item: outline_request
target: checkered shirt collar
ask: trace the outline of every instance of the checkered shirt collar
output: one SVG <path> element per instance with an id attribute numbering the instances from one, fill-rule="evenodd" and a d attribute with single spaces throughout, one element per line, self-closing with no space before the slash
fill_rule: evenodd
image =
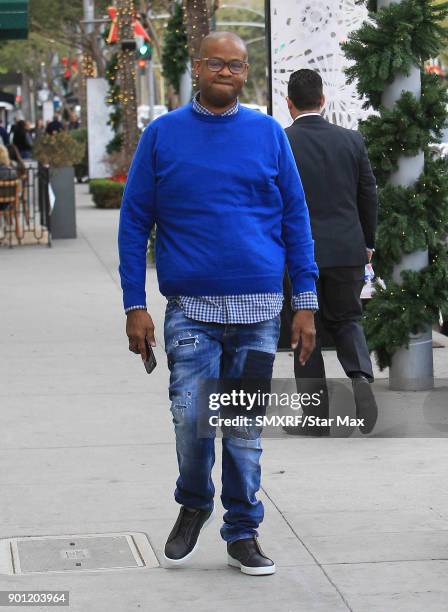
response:
<path id="1" fill-rule="evenodd" d="M 193 98 L 192 102 L 194 110 L 200 114 L 210 116 L 216 116 L 225 117 L 234 115 L 238 112 L 239 108 L 239 104 L 238 99 L 232 107 L 223 113 L 213 113 L 200 104 L 199 100 L 200 92 L 198 92 Z"/>

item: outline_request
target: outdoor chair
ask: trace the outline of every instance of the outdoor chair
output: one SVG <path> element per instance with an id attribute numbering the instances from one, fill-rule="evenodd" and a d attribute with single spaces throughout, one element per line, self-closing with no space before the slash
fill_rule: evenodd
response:
<path id="1" fill-rule="evenodd" d="M 0 236 L 0 241 L 2 241 L 9 236 L 9 247 L 12 247 L 13 224 L 15 228 L 15 233 L 18 240 L 20 239 L 19 208 L 19 203 L 20 183 L 19 179 L 9 179 L 5 180 L 0 180 L 0 219 L 3 225 L 3 236 Z"/>

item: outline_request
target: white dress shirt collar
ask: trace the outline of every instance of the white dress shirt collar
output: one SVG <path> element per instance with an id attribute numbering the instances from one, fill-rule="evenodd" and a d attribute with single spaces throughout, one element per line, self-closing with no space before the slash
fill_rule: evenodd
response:
<path id="1" fill-rule="evenodd" d="M 296 121 L 301 118 L 309 116 L 317 116 L 322 117 L 321 113 L 317 112 L 309 112 L 301 114 L 293 121 Z"/>

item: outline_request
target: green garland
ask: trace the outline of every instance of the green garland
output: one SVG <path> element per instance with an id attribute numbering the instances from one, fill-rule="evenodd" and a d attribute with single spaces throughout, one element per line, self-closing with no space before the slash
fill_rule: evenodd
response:
<path id="1" fill-rule="evenodd" d="M 448 38 L 445 28 L 440 24 L 448 15 L 448 2 L 434 6 L 429 0 L 406 0 L 369 15 L 372 23 L 365 22 L 358 31 L 352 34 L 347 42 L 341 45 L 347 57 L 356 63 L 346 71 L 350 82 L 356 81 L 359 96 L 369 98 L 364 107 L 371 106 L 376 109 L 381 105 L 381 97 L 385 84 L 392 81 L 398 73 L 408 74 L 412 66 L 419 64 L 432 57 L 436 57 Z"/>
<path id="2" fill-rule="evenodd" d="M 375 351 L 378 365 L 382 369 L 389 366 L 393 355 L 400 347 L 408 346 L 410 334 L 415 334 L 432 324 L 439 316 L 439 306 L 445 304 L 448 296 L 448 259 L 445 247 L 432 254 L 430 264 L 419 272 L 409 271 L 402 272 L 403 281 L 400 285 L 388 278 L 385 289 L 377 282 L 377 291 L 368 308 L 368 314 L 364 322 L 364 327 L 370 348 Z"/>
<path id="3" fill-rule="evenodd" d="M 164 45 L 162 55 L 162 63 L 163 73 L 168 82 L 174 89 L 177 94 L 179 94 L 180 84 L 181 78 L 189 59 L 187 39 L 183 18 L 183 9 L 181 3 L 176 3 L 173 14 L 168 22 L 166 32 L 164 39 Z"/>
<path id="4" fill-rule="evenodd" d="M 370 23 L 365 23 L 342 45 L 347 57 L 355 62 L 347 71 L 350 82 L 356 80 L 359 96 L 367 100 L 364 107 L 370 105 L 379 112 L 360 124 L 360 130 L 365 138 L 373 168 L 379 187 L 379 218 L 375 262 L 376 274 L 384 280 L 385 286 L 377 281 L 375 294 L 367 306 L 364 321 L 365 330 L 370 348 L 375 352 L 380 369 L 390 366 L 393 355 L 399 348 L 408 346 L 410 335 L 420 332 L 438 320 L 440 310 L 448 315 L 448 255 L 445 240 L 448 233 L 448 162 L 444 159 L 434 159 L 430 146 L 439 141 L 447 122 L 447 91 L 436 76 L 422 73 L 422 94 L 419 101 L 408 92 L 404 92 L 391 110 L 381 106 L 381 94 L 398 74 L 409 74 L 410 69 L 437 55 L 448 37 L 440 22 L 448 16 L 448 2 L 434 6 L 430 0 L 405 0 L 370 14 Z M 412 187 L 394 186 L 386 182 L 397 168 L 399 156 L 413 156 L 422 150 L 426 153 L 424 171 Z M 402 272 L 399 284 L 393 278 L 393 269 L 401 260 L 403 255 L 428 248 L 430 264 L 418 272 L 407 270 Z M 376 0 L 367 0 L 369 10 L 376 10 Z"/>
<path id="5" fill-rule="evenodd" d="M 399 263 L 403 252 L 408 254 L 418 250 L 428 248 L 434 252 L 448 233 L 448 164 L 442 159 L 435 160 L 428 156 L 425 165 L 425 170 L 415 185 L 409 188 L 398 186 L 387 185 L 379 191 L 379 223 L 380 231 L 377 237 L 377 246 L 375 258 L 375 268 L 378 276 L 382 278 L 391 278 L 393 266 Z"/>
<path id="6" fill-rule="evenodd" d="M 404 92 L 392 110 L 381 107 L 379 114 L 372 116 L 360 124 L 360 130 L 365 138 L 369 145 L 369 154 L 379 185 L 384 185 L 391 173 L 397 169 L 398 158 L 402 155 L 415 155 L 421 150 L 426 148 L 430 143 L 440 139 L 446 122 L 446 107 L 448 103 L 448 95 L 445 87 L 440 84 L 440 77 L 422 72 L 422 95 L 419 101 L 409 92 Z"/>

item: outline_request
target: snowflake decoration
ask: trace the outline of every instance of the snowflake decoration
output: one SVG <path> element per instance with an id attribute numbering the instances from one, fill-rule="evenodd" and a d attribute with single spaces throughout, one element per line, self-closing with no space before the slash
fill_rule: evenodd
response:
<path id="1" fill-rule="evenodd" d="M 344 70 L 348 63 L 340 48 L 340 43 L 346 39 L 349 33 L 358 28 L 367 15 L 367 11 L 354 0 L 309 0 L 305 3 L 301 0 L 271 0 L 271 28 L 273 111 L 276 118 L 285 126 L 291 123 L 285 100 L 290 73 L 301 68 L 310 68 L 318 71 L 323 79 L 327 103 L 325 114 L 329 120 L 345 127 L 355 128 L 359 120 L 367 115 L 362 109 L 363 100 L 358 100 L 355 85 L 347 85 Z"/>

